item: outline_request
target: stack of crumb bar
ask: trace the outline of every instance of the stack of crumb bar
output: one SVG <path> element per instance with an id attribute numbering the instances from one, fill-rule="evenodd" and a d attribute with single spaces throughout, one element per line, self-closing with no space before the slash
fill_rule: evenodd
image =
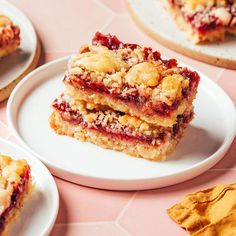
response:
<path id="1" fill-rule="evenodd" d="M 199 81 L 199 75 L 191 70 L 178 66 L 175 59 L 166 60 L 161 58 L 160 53 L 148 47 L 141 47 L 135 44 L 124 44 L 115 36 L 96 33 L 92 41 L 92 45 L 85 45 L 81 47 L 79 53 L 69 60 L 64 80 L 66 90 L 52 104 L 53 112 L 50 118 L 50 124 L 56 133 L 70 136 L 82 141 L 88 141 L 105 148 L 121 151 L 133 156 L 145 158 L 151 160 L 162 160 L 175 149 L 176 145 L 182 137 L 194 114 L 192 103 L 196 95 Z"/>

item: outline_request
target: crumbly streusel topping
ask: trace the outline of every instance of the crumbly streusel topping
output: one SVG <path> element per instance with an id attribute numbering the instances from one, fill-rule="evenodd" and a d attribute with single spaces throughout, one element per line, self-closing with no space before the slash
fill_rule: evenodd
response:
<path id="1" fill-rule="evenodd" d="M 236 0 L 180 0 L 179 2 L 183 4 L 185 7 L 185 8 L 190 10 L 195 9 L 201 9 L 201 10 L 207 7 L 226 7 L 230 5 L 232 5 L 236 3 Z"/>
<path id="2" fill-rule="evenodd" d="M 12 25 L 13 23 L 12 22 L 7 16 L 3 15 L 0 13 L 0 31 L 1 29 L 2 28 L 8 26 L 8 25 Z"/>
<path id="3" fill-rule="evenodd" d="M 170 106 L 174 101 L 182 96 L 182 90 L 183 90 L 189 87 L 189 78 L 185 77 L 181 74 L 183 68 L 177 66 L 175 60 L 171 66 L 171 61 L 162 60 L 157 52 L 153 52 L 151 48 L 143 48 L 139 46 L 121 48 L 110 50 L 106 46 L 92 45 L 84 45 L 81 48 L 79 53 L 71 58 L 68 64 L 65 80 L 69 80 L 74 78 L 82 80 L 87 80 L 105 86 L 111 91 L 115 90 L 123 96 L 132 95 L 133 92 L 137 91 L 140 96 L 146 97 L 154 103 L 156 102 L 161 103 L 163 102 Z"/>

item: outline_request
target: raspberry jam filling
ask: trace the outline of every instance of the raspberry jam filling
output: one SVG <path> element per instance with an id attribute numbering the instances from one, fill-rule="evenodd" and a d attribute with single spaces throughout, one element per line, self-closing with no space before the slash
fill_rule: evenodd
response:
<path id="1" fill-rule="evenodd" d="M 83 91 L 94 92 L 101 94 L 105 94 L 114 99 L 118 99 L 130 104 L 131 105 L 140 109 L 144 112 L 145 109 L 145 114 L 152 115 L 158 114 L 159 115 L 166 117 L 170 115 L 172 110 L 175 110 L 176 108 L 179 104 L 179 102 L 174 102 L 172 106 L 169 106 L 163 103 L 158 105 L 153 106 L 149 103 L 148 102 L 148 98 L 139 95 L 137 90 L 132 92 L 133 93 L 125 96 L 123 96 L 121 92 L 114 89 L 111 91 L 105 86 L 101 83 L 96 83 L 92 82 L 89 80 L 76 79 L 70 80 L 72 79 L 66 79 L 67 83 L 78 89 Z"/>
<path id="2" fill-rule="evenodd" d="M 138 45 L 136 44 L 125 44 L 119 40 L 116 36 L 113 36 L 109 34 L 105 35 L 99 32 L 97 32 L 92 40 L 92 44 L 95 45 L 99 45 L 104 46 L 111 50 L 115 50 L 123 48 L 129 48 L 134 49 L 138 47 Z"/>
<path id="3" fill-rule="evenodd" d="M 71 78 L 65 78 L 64 80 L 71 85 L 79 90 L 91 92 L 95 92 L 101 94 L 105 94 L 109 96 L 114 99 L 118 99 L 130 104 L 143 112 L 149 116 L 158 115 L 163 117 L 167 117 L 171 115 L 171 113 L 177 109 L 183 99 L 188 99 L 191 94 L 193 90 L 197 88 L 199 81 L 199 75 L 195 72 L 190 71 L 185 67 L 180 74 L 185 77 L 189 79 L 190 83 L 189 84 L 189 88 L 182 90 L 182 97 L 174 100 L 171 106 L 164 103 L 154 104 L 150 102 L 148 97 L 142 96 L 139 94 L 138 90 L 134 90 L 131 94 L 122 95 L 122 88 L 116 89 L 110 89 L 103 84 L 102 83 L 98 83 L 91 81 L 89 75 L 85 78 L 82 76 L 78 76 Z M 125 85 L 126 89 L 130 85 Z"/>
<path id="4" fill-rule="evenodd" d="M 207 23 L 206 20 L 206 13 L 203 11 L 199 11 L 191 15 L 188 15 L 185 17 L 188 22 L 192 25 L 192 27 L 197 29 L 199 33 L 203 34 L 207 32 L 215 30 L 223 26 L 221 22 L 217 17 L 213 15 L 207 14 Z"/>
<path id="5" fill-rule="evenodd" d="M 112 128 L 108 125 L 104 127 L 99 120 L 89 124 L 85 121 L 79 111 L 72 110 L 68 103 L 64 101 L 60 102 L 56 99 L 52 105 L 55 109 L 59 111 L 63 120 L 75 125 L 79 125 L 83 128 L 92 130 L 96 130 L 108 136 L 114 136 L 118 139 L 136 142 L 137 141 L 145 143 L 151 145 L 155 146 L 156 145 L 160 145 L 165 142 L 167 137 L 174 137 L 179 134 L 180 127 L 190 122 L 191 118 L 192 120 L 193 113 L 178 116 L 178 122 L 171 128 L 167 128 L 163 130 L 156 134 L 146 135 L 142 134 L 142 135 L 138 134 L 134 135 L 131 128 L 127 126 L 121 129 Z M 121 112 L 115 112 L 121 115 Z"/>
<path id="6" fill-rule="evenodd" d="M 9 207 L 1 214 L 0 219 L 0 233 L 4 228 L 5 224 L 7 223 L 6 221 L 10 212 L 17 204 L 20 199 L 24 193 L 28 186 L 28 185 L 30 178 L 30 168 L 27 168 L 29 169 L 25 172 L 24 177 L 22 177 L 21 183 L 14 186 L 14 190 L 11 197 L 11 202 Z M 11 184 L 13 184 L 12 182 Z"/>

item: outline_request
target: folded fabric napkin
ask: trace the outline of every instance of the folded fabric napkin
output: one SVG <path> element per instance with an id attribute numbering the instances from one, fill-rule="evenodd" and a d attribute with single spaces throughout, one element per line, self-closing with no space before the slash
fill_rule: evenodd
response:
<path id="1" fill-rule="evenodd" d="M 166 211 L 172 219 L 193 236 L 236 236 L 236 184 L 232 184 L 226 185 L 220 184 L 212 188 L 205 190 L 192 194 L 185 196 L 182 202 L 176 204 Z"/>

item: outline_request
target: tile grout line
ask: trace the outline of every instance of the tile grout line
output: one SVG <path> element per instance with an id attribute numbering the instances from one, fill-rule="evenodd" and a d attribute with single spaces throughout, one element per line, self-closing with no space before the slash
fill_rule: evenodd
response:
<path id="1" fill-rule="evenodd" d="M 6 129 L 8 133 L 6 137 L 4 137 L 4 139 L 9 140 L 9 138 L 10 138 L 12 134 L 9 128 L 4 122 L 0 120 L 0 125 L 1 125 Z"/>
<path id="2" fill-rule="evenodd" d="M 113 223 L 118 227 L 116 228 L 119 228 L 125 235 L 130 236 L 132 235 L 118 223 L 116 222 Z"/>
<path id="3" fill-rule="evenodd" d="M 6 140 L 9 140 L 12 135 L 11 132 L 10 132 L 8 136 L 7 135 Z"/>
<path id="4" fill-rule="evenodd" d="M 66 226 L 68 225 L 69 226 L 83 225 L 87 226 L 85 225 L 102 225 L 114 223 L 113 221 L 92 221 L 90 222 L 81 222 L 65 223 L 57 223 L 56 222 L 55 227 Z"/>
<path id="5" fill-rule="evenodd" d="M 9 128 L 4 122 L 0 120 L 0 125 L 4 126 L 5 129 L 6 127 L 9 131 Z"/>
<path id="6" fill-rule="evenodd" d="M 98 5 L 110 13 L 114 15 L 119 15 L 111 9 L 107 6 L 105 6 L 107 5 L 103 3 L 99 0 L 95 0 L 93 1 L 97 3 L 97 5 Z"/>
<path id="7" fill-rule="evenodd" d="M 109 18 L 105 24 L 98 30 L 101 31 L 102 31 L 110 25 L 113 20 L 115 16 L 113 14 L 113 16 Z"/>
<path id="8" fill-rule="evenodd" d="M 117 217 L 115 221 L 115 223 L 119 223 L 118 222 L 121 218 L 125 212 L 126 210 L 132 202 L 136 196 L 138 192 L 137 190 L 129 200 L 122 210 L 121 211 L 119 215 Z"/>
<path id="9" fill-rule="evenodd" d="M 125 234 L 125 235 L 130 236 L 132 235 L 128 232 L 120 225 L 116 222 L 112 221 L 95 221 L 91 222 L 82 222 L 66 223 L 57 223 L 53 226 L 56 228 L 56 227 L 71 226 L 89 226 L 102 225 L 113 224 L 121 231 Z"/>
<path id="10" fill-rule="evenodd" d="M 224 72 L 226 70 L 223 68 L 219 71 L 218 75 L 217 75 L 215 80 L 213 80 L 217 83 L 220 78 Z"/>

